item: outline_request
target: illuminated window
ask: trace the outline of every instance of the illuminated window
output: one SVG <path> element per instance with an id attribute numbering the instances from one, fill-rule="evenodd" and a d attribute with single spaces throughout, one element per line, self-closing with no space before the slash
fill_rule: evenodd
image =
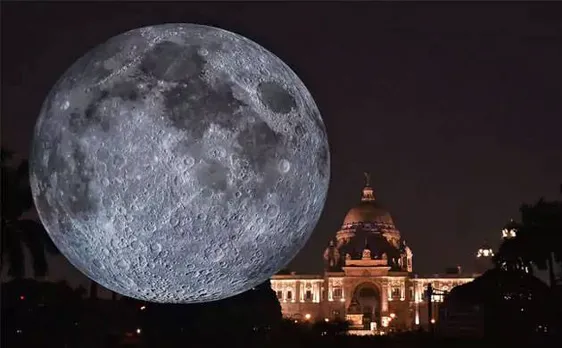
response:
<path id="1" fill-rule="evenodd" d="M 410 299 L 413 299 L 414 297 L 414 291 L 413 287 L 410 287 L 409 290 L 409 295 Z"/>
<path id="2" fill-rule="evenodd" d="M 334 288 L 333 293 L 333 297 L 336 298 L 341 298 L 342 296 L 342 289 L 340 288 Z"/>
<path id="3" fill-rule="evenodd" d="M 310 290 L 306 290 L 305 295 L 305 300 L 309 301 L 312 300 L 312 291 Z"/>
<path id="4" fill-rule="evenodd" d="M 401 292 L 399 287 L 393 287 L 392 290 L 392 297 L 395 298 L 399 298 L 401 296 Z"/>
<path id="5" fill-rule="evenodd" d="M 277 296 L 278 299 L 282 299 L 283 295 L 282 291 L 278 291 L 276 292 Z"/>
<path id="6" fill-rule="evenodd" d="M 287 291 L 287 299 L 290 300 L 292 299 L 292 291 Z"/>
<path id="7" fill-rule="evenodd" d="M 432 297 L 432 302 L 443 302 L 444 296 L 441 294 L 433 294 Z"/>

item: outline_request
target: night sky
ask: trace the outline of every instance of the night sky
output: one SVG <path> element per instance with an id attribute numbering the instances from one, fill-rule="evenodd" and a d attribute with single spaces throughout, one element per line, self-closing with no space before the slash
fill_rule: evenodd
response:
<path id="1" fill-rule="evenodd" d="M 115 35 L 141 26 L 171 22 L 189 22 L 217 26 L 246 36 L 279 56 L 299 75 L 314 97 L 324 118 L 331 147 L 332 175 L 328 199 L 316 231 L 290 267 L 299 272 L 321 272 L 323 250 L 339 228 L 348 209 L 358 202 L 364 182 L 363 171 L 370 171 L 376 196 L 390 211 L 400 231 L 414 252 L 414 270 L 422 274 L 442 272 L 445 267 L 460 264 L 471 270 L 477 248 L 487 239 L 494 248 L 499 244 L 500 230 L 510 217 L 518 218 L 518 205 L 544 197 L 557 198 L 562 176 L 562 3 L 353 3 L 292 3 L 197 4 L 191 3 L 78 4 L 2 3 L 2 146 L 12 149 L 26 157 L 34 125 L 44 98 L 59 76 L 77 59 L 90 49 Z M 73 283 L 81 279 L 58 259 L 52 268 L 54 276 L 68 274 Z"/>

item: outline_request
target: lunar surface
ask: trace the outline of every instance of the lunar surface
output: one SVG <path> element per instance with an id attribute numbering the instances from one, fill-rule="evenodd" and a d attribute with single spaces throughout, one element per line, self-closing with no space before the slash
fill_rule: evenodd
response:
<path id="1" fill-rule="evenodd" d="M 264 282 L 293 258 L 311 234 L 323 209 L 329 182 L 329 148 L 324 124 L 315 102 L 296 74 L 278 58 L 259 45 L 237 34 L 211 27 L 187 24 L 169 24 L 136 29 L 117 36 L 89 52 L 64 73 L 45 100 L 35 130 L 30 161 L 32 191 L 40 218 L 54 242 L 70 262 L 91 279 L 111 290 L 130 297 L 154 302 L 177 303 L 207 302 L 233 296 Z"/>

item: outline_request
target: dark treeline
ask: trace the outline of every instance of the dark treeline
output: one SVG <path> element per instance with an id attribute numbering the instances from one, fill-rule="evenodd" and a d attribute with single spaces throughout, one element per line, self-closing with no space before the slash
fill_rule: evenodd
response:
<path id="1" fill-rule="evenodd" d="M 37 282 L 32 280 L 15 280 L 3 285 L 2 308 L 2 347 L 158 347 L 222 347 L 226 345 L 236 347 L 371 347 L 375 344 L 385 347 L 420 347 L 432 344 L 444 344 L 455 347 L 471 347 L 496 346 L 495 340 L 463 338 L 459 339 L 434 337 L 423 331 L 386 336 L 359 337 L 344 335 L 348 327 L 345 322 L 298 323 L 282 319 L 280 306 L 268 282 L 245 293 L 232 298 L 205 304 L 185 305 L 155 304 L 124 298 L 117 300 L 93 300 L 85 296 L 85 290 L 73 290 L 64 283 Z"/>
<path id="2" fill-rule="evenodd" d="M 557 341 L 556 335 L 537 334 L 533 325 L 522 326 L 505 305 L 489 313 L 506 328 L 512 328 L 506 331 L 488 331 L 483 338 L 443 338 L 437 331 L 434 336 L 422 331 L 385 336 L 358 337 L 345 335 L 347 324 L 343 322 L 296 323 L 282 319 L 280 307 L 268 282 L 241 295 L 225 300 L 199 305 L 179 305 L 144 303 L 140 301 L 124 298 L 117 300 L 92 300 L 85 296 L 85 291 L 72 289 L 63 283 L 51 283 L 28 280 L 15 280 L 3 286 L 2 307 L 2 347 L 133 347 L 222 347 L 226 344 L 235 347 L 371 347 L 375 344 L 382 347 L 423 347 L 436 344 L 445 344 L 450 347 L 496 347 L 514 343 L 536 346 L 548 346 Z M 536 321 L 537 316 L 531 314 L 526 321 Z"/>

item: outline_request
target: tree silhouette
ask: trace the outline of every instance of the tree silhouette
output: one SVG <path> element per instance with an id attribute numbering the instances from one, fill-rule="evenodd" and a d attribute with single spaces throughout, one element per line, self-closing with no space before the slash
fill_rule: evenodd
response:
<path id="1" fill-rule="evenodd" d="M 556 285 L 556 278 L 554 270 L 556 263 L 560 264 L 562 260 L 562 202 L 556 201 L 549 202 L 541 198 L 538 202 L 532 205 L 528 204 L 523 204 L 520 209 L 521 215 L 521 222 L 518 224 L 515 238 L 506 238 L 501 245 L 494 259 L 497 265 L 505 269 L 514 270 L 532 270 L 531 264 L 542 270 L 548 270 L 550 283 L 551 288 Z"/>
<path id="2" fill-rule="evenodd" d="M 517 339 L 543 333 L 540 329 L 545 326 L 549 326 L 550 331 L 555 331 L 556 301 L 550 288 L 540 280 L 532 275 L 518 270 L 508 270 L 496 268 L 485 273 L 471 282 L 454 288 L 446 298 L 444 305 L 448 313 L 454 312 L 456 308 L 471 308 L 481 314 L 485 332 L 487 336 L 492 336 L 504 340 L 508 338 Z M 446 321 L 446 317 L 441 320 Z"/>
<path id="3" fill-rule="evenodd" d="M 24 247 L 27 247 L 31 255 L 34 275 L 38 277 L 46 276 L 48 269 L 46 258 L 46 253 L 57 254 L 58 250 L 54 245 L 41 224 L 31 219 L 26 219 L 22 216 L 34 206 L 28 177 L 28 164 L 26 160 L 15 164 L 13 152 L 1 149 L 1 168 L 2 172 L 1 187 L 1 261 L 0 269 L 3 270 L 5 258 L 9 265 L 8 274 L 15 278 L 22 278 L 25 274 L 25 258 Z"/>
<path id="4" fill-rule="evenodd" d="M 140 315 L 139 326 L 143 327 L 148 346 L 169 347 L 184 347 L 186 342 L 205 342 L 205 346 L 221 346 L 226 341 L 232 346 L 252 347 L 251 342 L 261 342 L 261 346 L 271 346 L 271 338 L 277 333 L 282 321 L 281 307 L 271 287 L 270 282 L 266 281 L 252 289 L 236 296 L 213 302 L 196 304 L 170 304 L 146 303 L 125 297 L 120 300 L 119 304 L 137 306 Z"/>
<path id="5" fill-rule="evenodd" d="M 98 298 L 98 292 L 99 286 L 94 280 L 90 279 L 89 296 L 91 300 L 97 300 Z"/>
<path id="6" fill-rule="evenodd" d="M 522 238 L 507 238 L 502 243 L 493 258 L 496 267 L 508 271 L 521 271 L 533 274 L 532 259 L 529 250 L 522 241 Z"/>
<path id="7" fill-rule="evenodd" d="M 548 270 L 549 276 L 550 286 L 554 287 L 556 283 L 554 268 L 556 263 L 560 263 L 562 259 L 562 202 L 548 202 L 542 199 L 533 205 L 524 204 L 521 208 L 522 223 L 517 238 L 520 236 L 520 243 L 524 245 L 529 252 L 530 259 L 540 270 Z"/>

